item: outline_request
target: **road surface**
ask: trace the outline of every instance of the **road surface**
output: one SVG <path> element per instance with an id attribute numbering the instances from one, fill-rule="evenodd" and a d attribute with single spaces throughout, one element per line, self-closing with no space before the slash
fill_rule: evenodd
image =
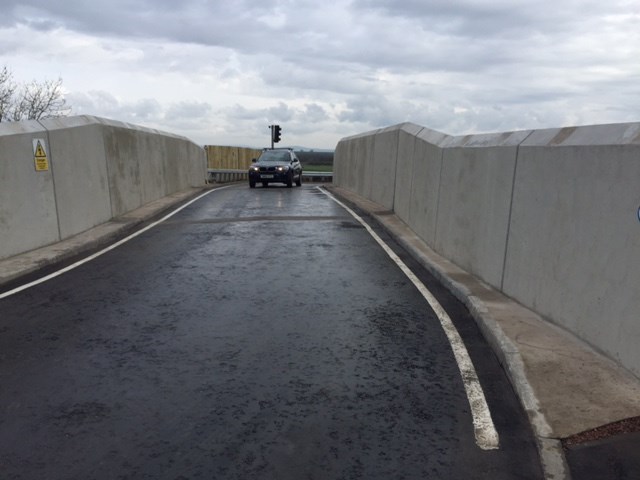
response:
<path id="1" fill-rule="evenodd" d="M 465 309 L 381 232 L 377 232 L 438 299 L 457 327 L 479 378 L 501 446 L 489 451 L 478 447 L 470 405 L 452 348 L 439 320 L 423 296 L 361 224 L 316 186 L 255 188 L 237 185 L 215 190 L 153 228 L 93 260 L 52 279 L 0 300 L 0 470 L 4 479 L 392 479 L 540 479 L 542 475 L 531 430 L 506 377 Z"/>

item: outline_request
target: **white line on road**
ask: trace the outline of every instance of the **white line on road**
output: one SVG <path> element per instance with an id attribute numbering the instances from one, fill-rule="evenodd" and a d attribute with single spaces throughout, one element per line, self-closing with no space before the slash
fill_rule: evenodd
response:
<path id="1" fill-rule="evenodd" d="M 42 283 L 61 275 L 82 265 L 112 250 L 160 224 L 173 216 L 196 201 L 211 193 L 222 189 L 229 188 L 229 186 L 224 186 L 206 192 L 193 199 L 188 202 L 159 220 L 107 247 L 77 262 L 43 277 L 0 294 L 0 299 L 5 298 Z"/>
<path id="2" fill-rule="evenodd" d="M 472 414 L 476 443 L 482 450 L 493 450 L 499 448 L 499 437 L 494 425 L 483 391 L 473 364 L 462 339 L 445 310 L 429 290 L 393 251 L 373 230 L 359 215 L 327 191 L 317 187 L 321 191 L 353 216 L 369 233 L 410 280 L 426 300 L 436 314 L 452 348 L 462 379 Z"/>

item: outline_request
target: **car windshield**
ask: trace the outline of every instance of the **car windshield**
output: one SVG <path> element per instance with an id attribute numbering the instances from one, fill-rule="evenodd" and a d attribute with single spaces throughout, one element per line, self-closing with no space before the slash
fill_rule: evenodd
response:
<path id="1" fill-rule="evenodd" d="M 282 151 L 268 150 L 270 151 L 265 151 L 260 155 L 259 162 L 268 162 L 272 161 L 277 162 L 290 162 L 290 155 L 288 151 Z"/>

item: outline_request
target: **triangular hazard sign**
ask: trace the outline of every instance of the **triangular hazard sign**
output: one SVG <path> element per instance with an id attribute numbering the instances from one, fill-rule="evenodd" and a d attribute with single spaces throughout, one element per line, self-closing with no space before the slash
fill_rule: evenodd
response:
<path id="1" fill-rule="evenodd" d="M 38 140 L 35 152 L 35 157 L 40 158 L 46 158 L 46 154 L 44 149 L 40 142 Z"/>

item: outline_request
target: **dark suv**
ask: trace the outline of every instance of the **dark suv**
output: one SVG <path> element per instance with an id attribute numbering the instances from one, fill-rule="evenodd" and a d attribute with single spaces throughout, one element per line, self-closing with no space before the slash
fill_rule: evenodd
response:
<path id="1" fill-rule="evenodd" d="M 254 188 L 257 182 L 261 182 L 263 187 L 267 187 L 269 183 L 285 183 L 288 187 L 292 187 L 294 180 L 297 186 L 301 186 L 302 182 L 302 165 L 292 149 L 268 149 L 263 151 L 259 158 L 253 161 L 248 173 L 250 188 Z"/>

